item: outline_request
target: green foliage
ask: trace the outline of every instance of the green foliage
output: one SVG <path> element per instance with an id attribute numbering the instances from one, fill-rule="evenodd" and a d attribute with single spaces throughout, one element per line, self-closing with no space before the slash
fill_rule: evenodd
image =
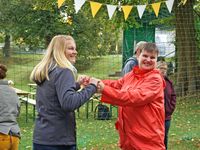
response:
<path id="1" fill-rule="evenodd" d="M 57 8 L 57 1 L 53 0 L 48 1 L 48 0 L 43 1 L 39 0 L 27 0 L 29 1 L 21 0 L 9 0 L 11 1 L 2 0 L 0 3 L 0 7 L 2 7 L 0 15 L 0 32 L 11 35 L 16 45 L 25 45 L 32 49 L 36 49 L 39 47 L 46 48 L 51 39 L 54 35 L 61 34 L 68 34 L 73 36 L 76 41 L 79 54 L 85 59 L 90 59 L 91 56 L 104 55 L 110 53 L 115 53 L 115 45 L 119 43 L 118 41 L 120 32 L 108 19 L 106 8 L 104 8 L 97 14 L 97 18 L 93 19 L 91 13 L 89 3 L 85 4 L 78 14 L 75 14 L 74 5 L 73 6 L 74 1 L 69 0 L 64 3 L 61 8 Z M 67 24 L 67 18 L 70 16 L 72 19 L 72 24 Z"/>
<path id="2" fill-rule="evenodd" d="M 198 16 L 195 23 L 196 35 L 197 41 L 198 41 L 197 45 L 198 49 L 199 49 L 200 49 L 200 17 Z M 200 50 L 199 50 L 197 52 L 198 61 L 200 62 Z"/>
<path id="3" fill-rule="evenodd" d="M 86 3 L 82 9 L 80 10 L 78 14 L 73 14 L 72 16 L 73 20 L 73 24 L 72 25 L 74 30 L 73 31 L 73 35 L 76 40 L 78 49 L 79 55 L 83 56 L 88 59 L 88 56 L 101 56 L 109 53 L 114 50 L 116 44 L 119 38 L 119 34 L 120 34 L 119 30 L 116 29 L 108 19 L 108 18 L 107 14 L 105 10 L 107 8 L 102 8 L 95 18 L 92 18 L 91 12 L 87 10 L 91 9 L 90 8 L 89 3 Z"/>
<path id="4" fill-rule="evenodd" d="M 0 43 L 1 43 L 5 42 L 2 40 L 4 40 L 3 36 L 0 35 Z"/>
<path id="5" fill-rule="evenodd" d="M 27 6 L 26 15 L 20 20 L 20 24 L 18 24 L 17 28 L 16 39 L 22 39 L 21 43 L 19 41 L 19 44 L 23 43 L 23 42 L 27 44 L 27 45 L 36 46 L 40 46 L 46 47 L 53 36 L 57 34 L 68 34 L 67 29 L 68 31 L 68 26 L 66 26 L 66 23 L 62 21 L 62 17 L 61 16 L 58 7 L 57 9 L 57 4 L 53 1 L 49 1 L 45 4 L 43 0 L 43 2 L 36 0 L 24 5 L 23 6 L 23 7 Z"/>
<path id="6" fill-rule="evenodd" d="M 200 15 L 200 0 L 196 0 L 195 7 L 194 5 L 194 9 L 197 13 L 199 17 Z"/>

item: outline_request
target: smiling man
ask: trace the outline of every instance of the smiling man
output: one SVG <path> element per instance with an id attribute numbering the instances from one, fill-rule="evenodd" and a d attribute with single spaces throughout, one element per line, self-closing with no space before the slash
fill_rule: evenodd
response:
<path id="1" fill-rule="evenodd" d="M 136 55 L 138 62 L 138 66 L 133 67 L 132 71 L 127 74 L 119 80 L 104 80 L 98 83 L 98 89 L 102 94 L 101 101 L 110 104 L 119 106 L 119 114 L 118 119 L 116 123 L 116 128 L 119 133 L 120 141 L 119 139 L 120 148 L 124 150 L 165 150 L 164 141 L 164 95 L 163 90 L 165 86 L 165 82 L 163 78 L 159 72 L 156 68 L 156 64 L 157 58 L 159 52 L 158 49 L 154 43 L 145 43 L 143 48 Z"/>

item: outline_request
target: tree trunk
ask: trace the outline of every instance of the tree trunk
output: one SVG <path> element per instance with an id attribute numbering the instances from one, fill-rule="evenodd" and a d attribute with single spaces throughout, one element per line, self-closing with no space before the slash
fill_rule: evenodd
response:
<path id="1" fill-rule="evenodd" d="M 52 36 L 51 35 L 47 35 L 45 38 L 45 45 L 47 48 L 52 38 Z"/>
<path id="2" fill-rule="evenodd" d="M 5 38 L 5 42 L 4 40 L 5 43 L 3 49 L 3 56 L 6 57 L 10 57 L 10 47 L 11 49 L 10 44 L 10 35 L 6 35 Z"/>
<path id="3" fill-rule="evenodd" d="M 194 0 L 187 1 L 187 2 L 184 6 L 182 5 L 178 7 L 177 2 L 177 0 L 176 1 L 175 15 L 176 21 L 176 36 L 177 56 L 177 67 L 178 65 L 177 72 L 177 95 L 180 96 L 184 96 L 188 94 L 192 94 L 196 93 L 197 89 L 197 56 L 196 58 L 197 48 L 195 34 L 195 27 L 193 10 Z"/>

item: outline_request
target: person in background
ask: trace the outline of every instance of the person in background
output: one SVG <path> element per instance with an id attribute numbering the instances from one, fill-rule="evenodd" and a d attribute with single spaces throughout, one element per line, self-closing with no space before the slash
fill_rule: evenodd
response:
<path id="1" fill-rule="evenodd" d="M 14 84 L 15 83 L 11 80 L 9 80 L 1 79 L 0 81 L 0 85 L 8 85 L 13 86 Z M 7 67 L 5 65 L 6 71 L 5 74 L 7 71 Z M 4 65 L 0 64 L 0 65 L 4 66 Z"/>
<path id="2" fill-rule="evenodd" d="M 134 66 L 138 65 L 138 62 L 136 57 L 134 56 L 130 57 L 130 58 L 126 60 L 124 64 L 125 64 L 123 70 L 122 71 L 123 76 L 124 75 L 131 71 L 132 70 Z M 145 41 L 141 41 L 137 43 L 135 48 L 134 52 L 135 56 L 143 47 L 146 42 Z"/>
<path id="3" fill-rule="evenodd" d="M 19 114 L 20 110 L 20 103 L 17 95 L 12 87 L 11 87 L 7 84 L 0 84 L 0 150 L 18 150 L 18 147 L 20 139 L 20 130 L 19 126 L 17 122 L 17 118 Z M 5 65 L 0 64 L 0 81 L 4 82 L 3 81 L 3 80 L 6 76 L 7 68 Z"/>
<path id="4" fill-rule="evenodd" d="M 170 126 L 171 121 L 171 117 L 175 109 L 176 103 L 176 96 L 172 81 L 167 77 L 167 72 L 168 66 L 166 62 L 164 61 L 159 61 L 157 64 L 157 68 L 159 69 L 165 80 L 166 84 L 166 86 L 164 90 L 164 98 L 165 114 L 165 136 L 164 141 L 166 149 L 168 148 L 168 134 Z"/>
<path id="5" fill-rule="evenodd" d="M 157 62 L 161 61 L 159 62 L 161 62 L 165 61 L 165 57 L 163 56 L 158 56 Z"/>
<path id="6" fill-rule="evenodd" d="M 72 36 L 62 35 L 58 35 L 53 37 L 42 60 L 36 66 L 33 70 L 31 74 L 30 79 L 37 84 L 36 97 L 36 106 L 38 113 L 36 120 L 35 125 L 33 136 L 33 150 L 77 150 L 76 135 L 76 131 L 75 110 L 82 106 L 86 102 L 90 99 L 97 89 L 97 81 L 93 78 L 80 78 L 79 81 L 76 81 L 77 71 L 73 65 L 75 64 L 77 54 L 75 41 Z M 85 82 L 89 84 L 79 91 L 80 85 Z"/>
<path id="7" fill-rule="evenodd" d="M 164 93 L 165 81 L 157 68 L 156 70 L 158 53 L 159 53 L 157 46 L 153 43 L 145 43 L 143 48 L 137 52 L 136 56 L 138 61 L 138 66 L 135 66 L 132 71 L 128 73 L 123 77 L 117 80 L 103 80 L 98 83 L 98 91 L 102 94 L 101 98 L 101 102 L 108 103 L 119 107 L 119 111 L 118 119 L 115 125 L 117 130 L 118 130 L 120 139 L 119 143 L 122 150 L 165 150 L 164 141 Z"/>
<path id="8" fill-rule="evenodd" d="M 0 85 L 12 85 L 10 86 L 14 85 L 14 82 L 12 80 L 0 80 Z"/>

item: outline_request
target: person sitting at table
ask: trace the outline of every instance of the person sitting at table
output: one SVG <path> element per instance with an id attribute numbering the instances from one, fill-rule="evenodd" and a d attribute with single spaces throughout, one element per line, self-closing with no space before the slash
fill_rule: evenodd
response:
<path id="1" fill-rule="evenodd" d="M 5 82 L 3 82 L 7 80 L 3 80 L 6 76 L 7 68 L 5 65 L 1 64 L 0 65 L 0 82 L 6 84 L 0 84 L 0 150 L 18 150 L 18 147 L 20 139 L 20 129 L 16 119 L 19 114 L 20 110 L 20 103 L 18 97 L 13 88 L 12 88 Z"/>
<path id="2" fill-rule="evenodd" d="M 14 85 L 14 82 L 11 80 L 0 80 L 0 85 Z"/>

